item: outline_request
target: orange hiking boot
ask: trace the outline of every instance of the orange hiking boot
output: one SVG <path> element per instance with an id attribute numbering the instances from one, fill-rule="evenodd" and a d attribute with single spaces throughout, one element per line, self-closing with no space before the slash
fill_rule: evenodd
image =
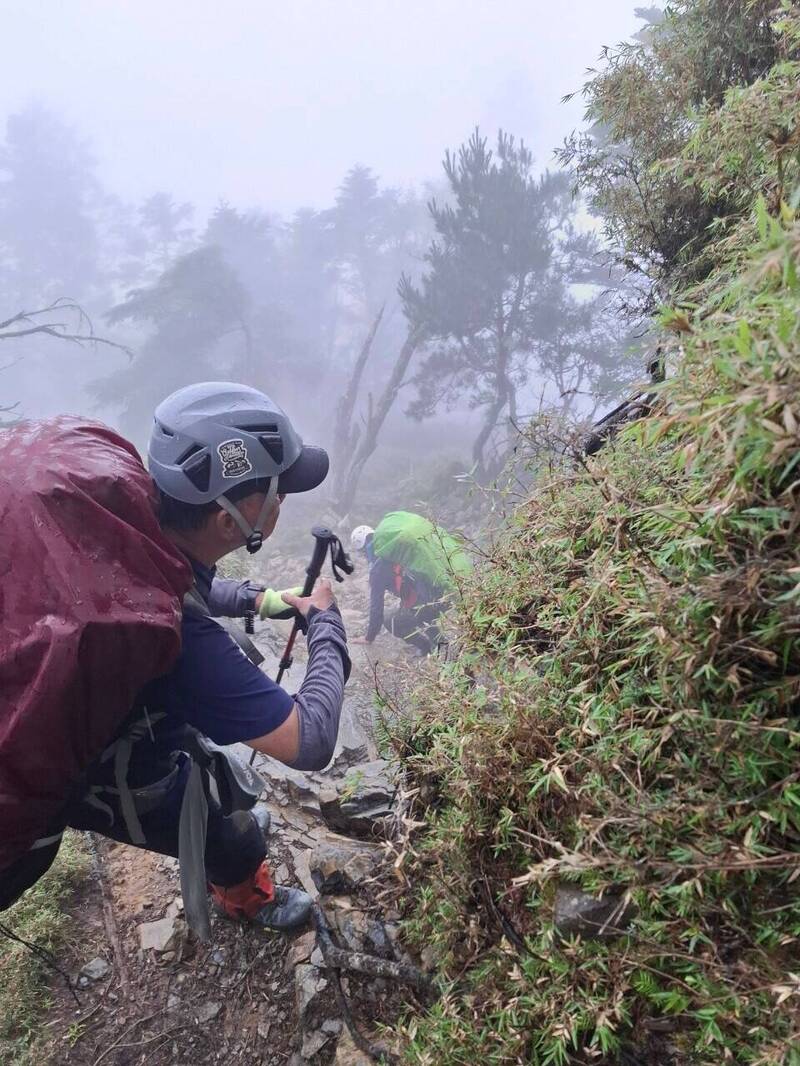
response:
<path id="1" fill-rule="evenodd" d="M 283 931 L 293 929 L 306 923 L 312 909 L 312 900 L 309 895 L 298 889 L 274 885 L 267 863 L 263 862 L 251 877 L 238 885 L 225 887 L 210 884 L 212 897 L 218 909 L 229 918 L 254 922 L 262 927 Z"/>

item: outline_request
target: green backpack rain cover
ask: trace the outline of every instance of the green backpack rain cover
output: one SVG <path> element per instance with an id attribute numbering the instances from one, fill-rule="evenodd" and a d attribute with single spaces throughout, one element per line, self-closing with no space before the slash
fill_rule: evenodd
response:
<path id="1" fill-rule="evenodd" d="M 463 576 L 471 570 L 471 562 L 459 542 L 448 532 L 421 516 L 410 512 L 397 511 L 386 514 L 374 531 L 373 546 L 376 556 L 401 565 L 413 574 L 426 580 L 432 587 L 444 590 L 452 589 L 455 585 L 454 576 Z"/>

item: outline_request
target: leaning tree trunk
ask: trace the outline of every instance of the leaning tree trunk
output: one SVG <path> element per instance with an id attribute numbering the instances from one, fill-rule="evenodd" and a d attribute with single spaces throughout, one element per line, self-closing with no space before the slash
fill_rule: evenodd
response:
<path id="1" fill-rule="evenodd" d="M 355 452 L 361 430 L 360 425 L 352 419 L 362 377 L 385 309 L 385 303 L 380 309 L 363 344 L 346 388 L 336 406 L 332 452 L 334 461 L 333 500 L 338 502 L 344 491 L 346 474 Z"/>
<path id="2" fill-rule="evenodd" d="M 498 440 L 497 445 L 493 450 L 493 454 L 484 459 L 483 475 L 487 484 L 494 481 L 502 472 L 514 455 L 520 434 L 518 419 L 517 400 L 517 389 L 507 378 L 508 397 L 507 402 L 507 414 L 504 420 L 506 428 L 506 433 L 502 439 Z M 498 415 L 498 424 L 500 419 Z"/>
<path id="3" fill-rule="evenodd" d="M 512 399 L 513 387 L 508 377 L 508 357 L 504 347 L 500 343 L 496 361 L 494 375 L 495 395 L 487 410 L 482 427 L 473 444 L 472 455 L 475 470 L 479 480 L 483 481 L 487 479 L 487 473 L 485 459 L 485 448 L 496 427 L 501 414 Z"/>
<path id="4" fill-rule="evenodd" d="M 415 333 L 409 333 L 398 356 L 386 385 L 377 402 L 373 402 L 372 393 L 368 398 L 368 408 L 359 442 L 343 478 L 341 493 L 335 503 L 336 510 L 342 516 L 349 515 L 363 470 L 375 450 L 380 432 L 403 384 L 408 367 L 419 343 Z"/>
<path id="5" fill-rule="evenodd" d="M 507 398 L 499 387 L 498 392 L 487 410 L 482 427 L 473 443 L 472 452 L 473 463 L 479 480 L 483 480 L 486 473 L 484 452 L 487 444 L 496 426 L 503 409 L 506 405 Z"/>

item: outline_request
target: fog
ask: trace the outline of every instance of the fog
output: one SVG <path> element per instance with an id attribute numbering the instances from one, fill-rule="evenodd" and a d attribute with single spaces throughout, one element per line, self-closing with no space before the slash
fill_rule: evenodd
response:
<path id="1" fill-rule="evenodd" d="M 527 143 L 535 158 L 508 163 L 530 181 L 554 165 L 553 150 L 583 121 L 580 98 L 563 103 L 562 96 L 578 89 L 603 46 L 630 36 L 639 25 L 629 0 L 578 1 L 563 9 L 547 3 L 439 0 L 264 3 L 173 2 L 80 0 L 64 3 L 3 4 L 5 48 L 0 74 L 0 321 L 65 300 L 75 303 L 21 324 L 46 324 L 79 338 L 93 332 L 124 348 L 72 342 L 36 333 L 0 344 L 0 403 L 5 421 L 69 412 L 101 417 L 143 444 L 154 402 L 173 388 L 204 377 L 237 377 L 270 391 L 294 415 L 305 435 L 346 452 L 374 437 L 357 491 L 398 464 L 413 481 L 429 453 L 450 470 L 484 467 L 489 446 L 498 449 L 498 425 L 516 424 L 543 400 L 590 411 L 597 401 L 582 367 L 593 344 L 607 362 L 610 334 L 588 337 L 598 322 L 584 308 L 603 278 L 558 277 L 558 255 L 574 255 L 575 236 L 598 228 L 579 202 L 566 207 L 569 182 L 536 193 L 559 235 L 550 247 L 528 248 L 541 302 L 552 309 L 520 341 L 505 385 L 452 358 L 464 335 L 427 316 L 438 279 L 425 287 L 437 222 L 425 204 L 434 194 L 440 205 L 457 202 L 457 189 L 441 168 L 445 151 L 466 144 L 476 127 L 494 153 L 500 128 Z M 336 424 L 335 408 L 382 306 L 383 313 L 352 410 Z M 368 414 L 391 384 L 413 328 L 418 335 L 382 422 L 376 426 Z M 560 325 L 572 315 L 571 353 L 581 352 L 569 369 Z M 473 360 L 492 345 L 479 330 L 474 333 Z M 361 442 L 346 439 L 355 426 Z"/>
<path id="2" fill-rule="evenodd" d="M 224 8 L 215 0 L 113 0 L 73 0 L 68 4 L 29 0 L 2 4 L 6 46 L 0 66 L 0 106 L 6 114 L 36 101 L 53 108 L 90 140 L 103 181 L 120 196 L 136 200 L 163 188 L 207 211 L 221 197 L 233 203 L 287 213 L 301 205 L 326 207 L 344 172 L 356 162 L 371 166 L 388 185 L 416 184 L 437 175 L 444 148 L 459 142 L 477 124 L 490 132 L 502 126 L 526 138 L 544 164 L 563 135 L 580 121 L 580 103 L 562 107 L 560 97 L 577 89 L 603 44 L 613 44 L 632 33 L 636 24 L 631 0 L 577 0 L 565 8 L 538 0 L 411 0 L 399 6 L 382 0 L 300 0 L 279 4 L 271 0 L 238 0 Z"/>

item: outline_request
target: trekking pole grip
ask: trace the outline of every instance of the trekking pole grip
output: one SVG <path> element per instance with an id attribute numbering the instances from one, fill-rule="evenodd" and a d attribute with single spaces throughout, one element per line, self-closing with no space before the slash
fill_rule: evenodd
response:
<path id="1" fill-rule="evenodd" d="M 306 570 L 306 577 L 301 596 L 306 597 L 310 595 L 316 582 L 320 575 L 330 544 L 336 539 L 331 530 L 325 527 L 316 526 L 310 531 L 315 540 L 315 544 L 310 563 Z"/>
<path id="2" fill-rule="evenodd" d="M 301 594 L 304 598 L 310 596 L 317 580 L 320 575 L 330 544 L 336 539 L 334 534 L 327 528 L 314 526 L 311 531 L 315 539 L 315 544 L 310 562 L 306 570 L 306 576 Z M 281 681 L 284 673 L 292 666 L 292 653 L 297 634 L 304 625 L 304 619 L 296 617 L 285 649 L 279 664 L 279 670 L 276 678 L 277 684 Z"/>

